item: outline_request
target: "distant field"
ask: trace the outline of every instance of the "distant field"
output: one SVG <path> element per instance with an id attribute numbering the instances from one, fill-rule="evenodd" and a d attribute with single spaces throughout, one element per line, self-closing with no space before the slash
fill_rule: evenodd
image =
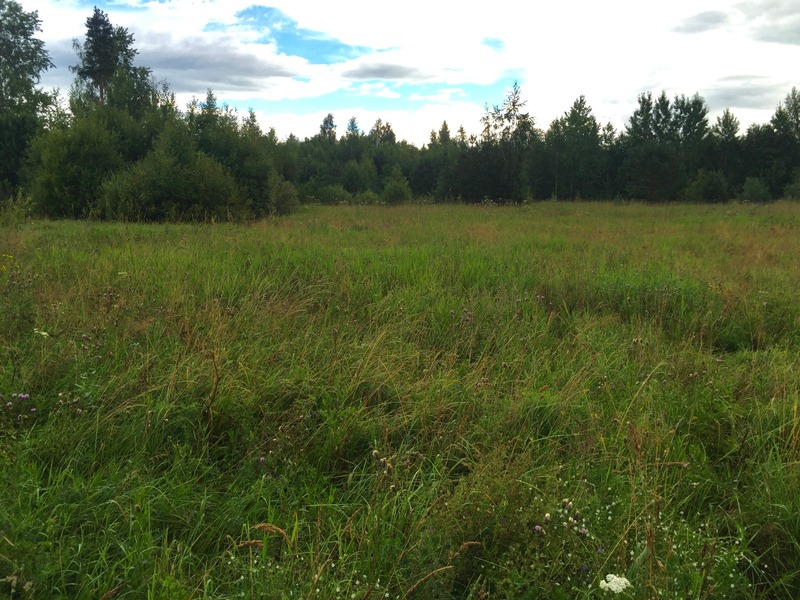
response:
<path id="1" fill-rule="evenodd" d="M 244 225 L 145 225 L 32 221 L 0 228 L 0 597 L 29 598 L 602 598 L 800 598 L 800 203 L 708 206 L 540 203 L 521 207 L 413 206 L 387 207 L 307 207 L 290 217 Z M 608 573 L 627 578 L 631 586 L 618 594 L 600 589 Z"/>

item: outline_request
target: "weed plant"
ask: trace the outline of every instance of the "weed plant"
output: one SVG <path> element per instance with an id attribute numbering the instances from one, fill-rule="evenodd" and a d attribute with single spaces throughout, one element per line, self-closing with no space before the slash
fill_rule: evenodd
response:
<path id="1" fill-rule="evenodd" d="M 800 205 L 660 206 L 546 203 L 522 207 L 407 206 L 306 207 L 294 216 L 244 225 L 151 225 L 26 221 L 0 231 L 0 592 L 13 598 L 599 598 L 617 595 L 628 598 L 794 598 L 800 596 L 800 427 L 798 419 L 800 335 Z"/>

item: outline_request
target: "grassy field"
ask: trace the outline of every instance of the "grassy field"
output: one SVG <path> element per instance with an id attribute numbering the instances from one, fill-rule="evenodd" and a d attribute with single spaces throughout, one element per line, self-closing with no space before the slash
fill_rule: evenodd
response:
<path id="1" fill-rule="evenodd" d="M 27 598 L 678 598 L 797 598 L 800 594 L 800 204 L 700 206 L 542 203 L 523 207 L 408 206 L 307 208 L 292 217 L 244 225 L 138 225 L 62 222 L 5 223 L 0 237 L 0 597 Z M 618 594 L 600 587 L 608 573 L 627 578 L 632 585 Z"/>

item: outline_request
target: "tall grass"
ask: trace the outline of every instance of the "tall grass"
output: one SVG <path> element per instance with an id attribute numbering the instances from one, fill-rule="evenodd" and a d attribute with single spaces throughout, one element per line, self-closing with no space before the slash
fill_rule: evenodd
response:
<path id="1" fill-rule="evenodd" d="M 598 584 L 609 572 L 629 578 L 634 598 L 791 598 L 800 594 L 800 530 L 798 388 L 800 334 L 799 205 L 665 206 L 548 203 L 524 207 L 310 207 L 289 218 L 244 225 L 126 225 L 35 221 L 0 230 L 0 593 L 22 598 L 587 598 L 603 596 Z"/>

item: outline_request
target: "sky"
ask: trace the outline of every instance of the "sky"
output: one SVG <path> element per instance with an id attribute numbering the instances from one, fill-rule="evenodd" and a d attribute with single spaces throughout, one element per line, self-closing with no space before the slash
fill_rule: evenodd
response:
<path id="1" fill-rule="evenodd" d="M 77 0 L 18 0 L 26 11 L 38 10 L 44 42 L 56 67 L 43 74 L 41 85 L 68 93 L 73 77 L 68 68 L 78 62 L 71 41 L 85 39 L 85 22 L 96 6 L 107 13 L 112 24 L 127 27 L 139 52 L 135 64 L 149 67 L 157 80 L 166 80 L 182 108 L 194 97 L 202 101 L 211 88 L 218 100 L 245 114 L 253 108 L 264 131 L 273 127 L 281 140 L 292 133 L 301 139 L 317 134 L 325 114 L 333 114 L 338 135 L 344 135 L 349 118 L 355 117 L 361 129 L 367 133 L 378 118 L 391 124 L 398 138 L 422 147 L 445 120 L 453 133 L 460 127 L 477 135 L 485 108 L 500 104 L 516 80 L 537 127 L 545 130 L 583 94 L 599 122 L 623 129 L 643 92 L 702 95 L 710 107 L 711 124 L 728 107 L 745 128 L 753 123 L 766 123 L 793 86 L 800 87 L 800 0 L 672 0 L 666 3 L 641 0 L 538 1 L 496 0 L 484 4 L 449 0 L 343 0 L 319 2 L 300 0 L 124 0 L 86 2 Z"/>

